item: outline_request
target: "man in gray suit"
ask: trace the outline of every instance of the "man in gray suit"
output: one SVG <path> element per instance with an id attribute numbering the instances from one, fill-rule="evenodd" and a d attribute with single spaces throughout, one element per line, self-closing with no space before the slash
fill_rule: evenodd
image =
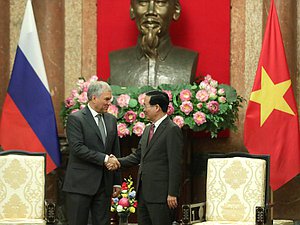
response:
<path id="1" fill-rule="evenodd" d="M 183 137 L 181 129 L 174 123 L 170 119 L 166 114 L 169 102 L 168 95 L 163 92 L 154 90 L 146 93 L 144 104 L 144 111 L 147 117 L 153 124 L 146 127 L 139 143 L 137 151 L 125 157 L 118 159 L 122 167 L 129 167 L 140 164 L 138 174 L 137 190 L 138 206 L 138 225 L 170 225 L 172 222 L 172 209 L 176 208 L 178 204 L 177 200 L 179 195 L 181 176 L 181 163 L 183 143 Z"/>
<path id="2" fill-rule="evenodd" d="M 114 191 L 113 196 L 117 196 L 120 192 L 121 178 L 119 172 L 111 172 L 104 166 L 110 163 L 115 163 L 113 158 L 108 157 L 111 153 L 119 158 L 120 152 L 119 140 L 117 134 L 117 122 L 115 117 L 106 111 L 111 103 L 112 93 L 110 86 L 105 82 L 97 81 L 90 84 L 87 95 L 89 101 L 87 106 L 79 111 L 69 115 L 66 128 L 68 142 L 70 149 L 69 159 L 64 182 L 63 189 L 66 192 L 67 214 L 69 225 L 87 225 L 89 212 L 91 211 L 93 225 L 110 225 L 110 205 L 112 192 Z"/>
<path id="3" fill-rule="evenodd" d="M 173 45 L 169 35 L 169 30 L 171 22 L 179 19 L 181 11 L 179 0 L 131 0 L 130 9 L 130 18 L 135 21 L 139 32 L 138 42 L 136 46 L 119 50 L 113 51 L 109 54 L 110 62 L 110 83 L 115 85 L 126 86 L 145 86 L 143 85 L 157 86 L 161 84 L 176 84 L 193 82 L 196 71 L 198 59 L 198 53 L 191 50 Z"/>

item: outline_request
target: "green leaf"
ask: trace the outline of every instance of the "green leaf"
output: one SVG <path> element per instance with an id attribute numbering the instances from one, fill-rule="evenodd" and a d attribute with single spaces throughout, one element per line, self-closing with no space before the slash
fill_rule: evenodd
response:
<path id="1" fill-rule="evenodd" d="M 225 94 L 227 101 L 227 102 L 231 103 L 237 100 L 237 94 L 235 89 L 228 85 L 224 84 L 220 84 L 219 87 L 219 89 L 223 88 L 225 90 Z"/>
<path id="2" fill-rule="evenodd" d="M 132 108 L 136 107 L 138 105 L 138 101 L 136 99 L 132 99 L 132 97 L 129 101 L 129 107 Z"/>

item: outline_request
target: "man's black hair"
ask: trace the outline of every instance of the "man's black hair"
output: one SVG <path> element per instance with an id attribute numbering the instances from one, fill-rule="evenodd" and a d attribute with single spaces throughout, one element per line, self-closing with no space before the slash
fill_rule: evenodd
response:
<path id="1" fill-rule="evenodd" d="M 168 107 L 169 103 L 169 99 L 168 95 L 164 92 L 157 90 L 151 90 L 153 91 L 146 92 L 146 95 L 150 97 L 150 102 L 149 100 L 150 105 L 154 105 L 158 104 L 161 108 L 163 112 L 167 112 Z"/>

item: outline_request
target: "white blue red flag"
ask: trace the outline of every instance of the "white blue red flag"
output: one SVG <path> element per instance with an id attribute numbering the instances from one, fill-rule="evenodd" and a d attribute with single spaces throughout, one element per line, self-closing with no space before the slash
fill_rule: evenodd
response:
<path id="1" fill-rule="evenodd" d="M 6 97 L 4 103 L 0 125 L 0 144 L 4 150 L 9 150 L 13 149 L 24 150 L 32 152 L 47 152 L 47 174 L 60 165 L 60 154 L 55 115 L 47 79 L 43 60 L 37 31 L 32 7 L 31 0 L 28 0 L 21 29 L 19 42 L 17 47 L 15 60 Z"/>

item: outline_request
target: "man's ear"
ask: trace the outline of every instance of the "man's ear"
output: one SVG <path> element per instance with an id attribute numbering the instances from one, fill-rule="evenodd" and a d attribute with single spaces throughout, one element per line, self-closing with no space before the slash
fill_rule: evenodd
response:
<path id="1" fill-rule="evenodd" d="M 173 14 L 173 20 L 177 21 L 179 19 L 181 12 L 181 6 L 179 2 L 179 0 L 176 0 L 175 6 L 175 10 Z"/>
<path id="2" fill-rule="evenodd" d="M 134 20 L 135 19 L 135 15 L 134 10 L 132 6 L 130 6 L 130 16 L 131 20 Z"/>

